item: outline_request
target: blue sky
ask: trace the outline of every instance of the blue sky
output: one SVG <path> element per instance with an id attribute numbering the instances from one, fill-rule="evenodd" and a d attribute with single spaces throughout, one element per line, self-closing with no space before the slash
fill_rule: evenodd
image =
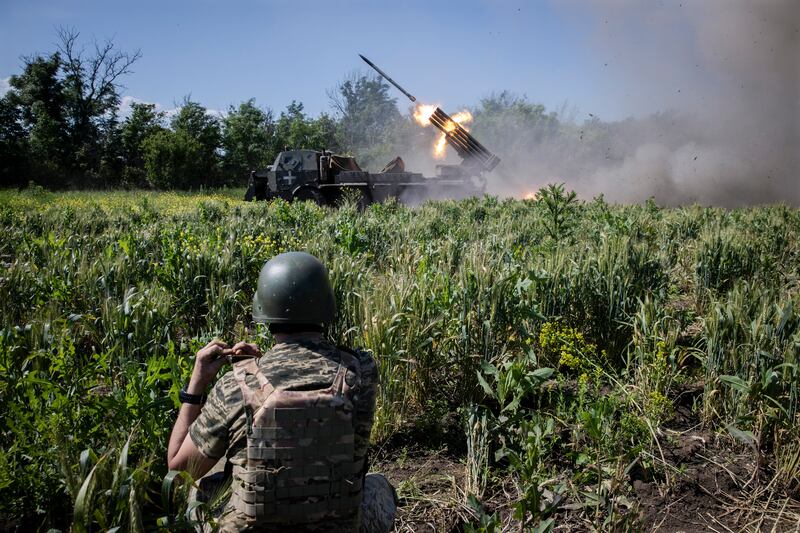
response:
<path id="1" fill-rule="evenodd" d="M 280 112 L 292 99 L 302 101 L 311 115 L 330 109 L 326 92 L 353 71 L 367 71 L 357 53 L 368 56 L 422 101 L 437 103 L 450 110 L 477 103 L 483 96 L 506 89 L 557 110 L 565 103 L 578 111 L 577 120 L 593 114 L 609 120 L 663 109 L 669 102 L 630 98 L 630 74 L 636 65 L 622 64 L 611 48 L 599 46 L 597 36 L 603 27 L 604 11 L 602 3 L 593 3 L 590 10 L 575 0 L 507 1 L 496 0 L 383 2 L 348 0 L 337 2 L 279 0 L 214 2 L 205 0 L 119 2 L 34 0 L 20 1 L 0 0 L 0 81 L 20 71 L 20 56 L 54 51 L 57 26 L 77 29 L 85 41 L 110 38 L 123 50 L 141 49 L 142 57 L 133 67 L 135 72 L 124 79 L 124 95 L 170 108 L 188 95 L 210 109 L 223 110 L 253 96 L 258 104 Z M 408 107 L 401 94 L 393 91 L 402 110 Z"/>

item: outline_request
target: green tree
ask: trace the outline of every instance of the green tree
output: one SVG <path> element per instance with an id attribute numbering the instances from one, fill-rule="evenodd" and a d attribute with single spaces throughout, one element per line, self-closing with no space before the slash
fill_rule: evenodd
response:
<path id="1" fill-rule="evenodd" d="M 474 111 L 474 125 L 475 134 L 483 138 L 502 139 L 505 144 L 512 144 L 516 147 L 528 147 L 540 144 L 546 140 L 556 137 L 560 132 L 561 125 L 557 113 L 553 112 L 548 113 L 543 105 L 530 103 L 526 98 L 517 96 L 507 91 L 498 94 L 494 94 L 481 100 L 480 104 Z"/>
<path id="2" fill-rule="evenodd" d="M 3 132 L 3 150 L 10 150 L 18 157 L 20 147 L 24 146 L 25 168 L 28 174 L 24 179 L 34 179 L 45 185 L 59 187 L 75 184 L 96 186 L 109 183 L 121 167 L 119 155 L 119 123 L 117 117 L 117 107 L 119 103 L 119 78 L 131 72 L 132 64 L 141 56 L 139 52 L 129 54 L 117 50 L 110 40 L 102 44 L 94 43 L 93 51 L 88 53 L 78 43 L 79 33 L 63 29 L 58 32 L 59 40 L 58 51 L 47 57 L 38 55 L 24 58 L 23 72 L 10 78 L 11 89 L 4 99 L 0 128 Z M 4 166 L 4 174 L 8 175 L 10 167 Z M 22 167 L 14 163 L 18 172 Z M 16 124 L 21 128 L 21 136 Z"/>
<path id="3" fill-rule="evenodd" d="M 99 179 L 108 182 L 114 178 L 108 173 L 118 171 L 117 158 L 119 146 L 117 110 L 120 102 L 118 78 L 131 73 L 132 66 L 141 56 L 139 50 L 131 54 L 117 50 L 112 41 L 94 42 L 92 52 L 88 54 L 78 41 L 80 34 L 73 30 L 59 29 L 59 53 L 63 60 L 61 66 L 64 95 L 64 109 L 69 155 L 68 163 L 72 172 L 97 185 Z"/>
<path id="4" fill-rule="evenodd" d="M 3 114 L 4 123 L 2 129 L 10 134 L 23 134 L 27 147 L 26 154 L 30 164 L 25 166 L 32 173 L 28 177 L 49 186 L 62 186 L 67 183 L 63 173 L 67 160 L 67 133 L 64 115 L 65 98 L 63 85 L 58 75 L 62 65 L 60 54 L 55 53 L 47 58 L 37 56 L 24 59 L 23 73 L 10 77 L 10 90 L 4 97 L 6 110 Z"/>
<path id="5" fill-rule="evenodd" d="M 338 119 L 338 136 L 341 146 L 346 150 L 357 155 L 366 166 L 388 158 L 393 148 L 393 133 L 401 121 L 401 116 L 396 104 L 396 99 L 389 97 L 389 85 L 377 76 L 352 76 L 341 83 L 333 92 L 329 92 L 329 99 Z"/>
<path id="6" fill-rule="evenodd" d="M 239 180 L 251 170 L 262 169 L 272 163 L 278 150 L 275 144 L 275 122 L 271 111 L 262 109 L 255 105 L 255 99 L 249 99 L 235 108 L 231 106 L 229 112 L 222 122 L 223 130 L 221 143 L 224 151 L 222 160 L 224 176 L 230 180 Z"/>
<path id="7" fill-rule="evenodd" d="M 98 168 L 89 170 L 85 173 L 85 179 L 91 187 L 111 187 L 124 185 L 125 167 L 121 137 L 121 126 L 116 108 L 114 113 L 107 117 L 105 126 L 101 129 L 97 147 L 100 159 Z"/>
<path id="8" fill-rule="evenodd" d="M 315 120 L 307 117 L 302 103 L 292 101 L 284 112 L 282 112 L 276 124 L 276 145 L 280 150 L 287 149 L 330 149 L 334 150 L 338 148 L 335 136 L 335 121 L 328 115 L 323 113 Z"/>
<path id="9" fill-rule="evenodd" d="M 145 174 L 149 185 L 155 188 L 162 189 L 180 188 L 185 189 L 195 188 L 201 184 L 197 177 L 202 176 L 204 162 L 202 160 L 204 148 L 200 142 L 182 129 L 173 131 L 167 130 L 157 131 L 144 139 L 142 146 Z"/>
<path id="10" fill-rule="evenodd" d="M 332 116 L 323 112 L 316 119 L 309 122 L 309 145 L 322 149 L 328 149 L 334 151 L 340 151 L 341 147 L 337 139 L 337 132 L 338 124 Z"/>
<path id="11" fill-rule="evenodd" d="M 25 183 L 27 171 L 27 145 L 25 132 L 22 126 L 22 122 L 20 109 L 7 94 L 0 99 L 0 187 L 5 187 L 19 185 Z"/>
<path id="12" fill-rule="evenodd" d="M 198 103 L 192 101 L 187 98 L 177 114 L 172 118 L 171 125 L 175 133 L 179 133 L 196 142 L 199 147 L 196 164 L 197 173 L 194 177 L 194 184 L 188 186 L 214 186 L 218 184 L 219 168 L 219 151 L 221 147 L 221 128 L 219 118 L 208 113 L 207 109 Z"/>
<path id="13" fill-rule="evenodd" d="M 279 151 L 287 149 L 306 148 L 312 148 L 306 145 L 306 119 L 303 104 L 293 100 L 281 114 L 276 124 L 275 141 Z"/>
<path id="14" fill-rule="evenodd" d="M 162 124 L 164 116 L 163 112 L 156 111 L 156 106 L 153 104 L 136 102 L 131 105 L 131 113 L 125 120 L 120 129 L 120 140 L 122 156 L 125 165 L 122 183 L 127 186 L 141 186 L 146 184 L 143 143 L 150 136 L 164 129 Z"/>

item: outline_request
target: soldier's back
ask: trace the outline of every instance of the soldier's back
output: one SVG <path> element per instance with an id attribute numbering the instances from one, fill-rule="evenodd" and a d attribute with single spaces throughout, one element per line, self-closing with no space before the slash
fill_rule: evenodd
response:
<path id="1" fill-rule="evenodd" d="M 288 341 L 276 345 L 258 361 L 259 370 L 276 389 L 301 390 L 312 391 L 329 387 L 333 381 L 343 358 L 342 350 L 323 339 L 321 335 L 311 336 L 292 336 Z M 359 374 L 348 368 L 345 378 L 346 383 L 358 392 L 354 397 L 354 462 L 364 465 L 374 413 L 375 394 L 377 382 L 377 369 L 371 356 L 365 352 L 353 352 L 361 367 Z M 247 421 L 241 389 L 231 371 L 220 380 L 219 387 L 224 407 L 216 405 L 219 417 L 225 419 L 228 430 L 226 457 L 236 471 L 241 471 L 247 466 Z M 335 512 L 323 522 L 290 525 L 291 531 L 358 531 L 359 509 Z M 254 519 L 228 505 L 220 518 L 220 531 L 285 531 L 288 525 L 260 524 Z M 253 376 L 247 376 L 248 386 L 257 387 L 259 381 Z M 234 475 L 234 491 L 241 481 Z"/>

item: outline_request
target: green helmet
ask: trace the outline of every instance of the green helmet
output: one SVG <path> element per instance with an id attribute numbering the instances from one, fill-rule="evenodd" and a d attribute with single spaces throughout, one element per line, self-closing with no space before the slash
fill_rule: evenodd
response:
<path id="1" fill-rule="evenodd" d="M 335 314 L 335 302 L 326 267 L 316 257 L 304 252 L 287 252 L 276 256 L 265 263 L 260 272 L 257 289 L 253 299 L 253 320 L 259 322 L 289 324 L 313 324 L 322 326 L 331 324 Z"/>

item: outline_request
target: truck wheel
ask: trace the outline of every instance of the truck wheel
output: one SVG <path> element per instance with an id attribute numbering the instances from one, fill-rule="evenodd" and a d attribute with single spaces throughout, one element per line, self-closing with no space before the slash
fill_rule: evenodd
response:
<path id="1" fill-rule="evenodd" d="M 293 200 L 298 201 L 311 201 L 321 206 L 325 204 L 324 199 L 321 193 L 316 189 L 305 187 L 307 188 L 302 188 L 295 192 L 293 196 Z"/>

